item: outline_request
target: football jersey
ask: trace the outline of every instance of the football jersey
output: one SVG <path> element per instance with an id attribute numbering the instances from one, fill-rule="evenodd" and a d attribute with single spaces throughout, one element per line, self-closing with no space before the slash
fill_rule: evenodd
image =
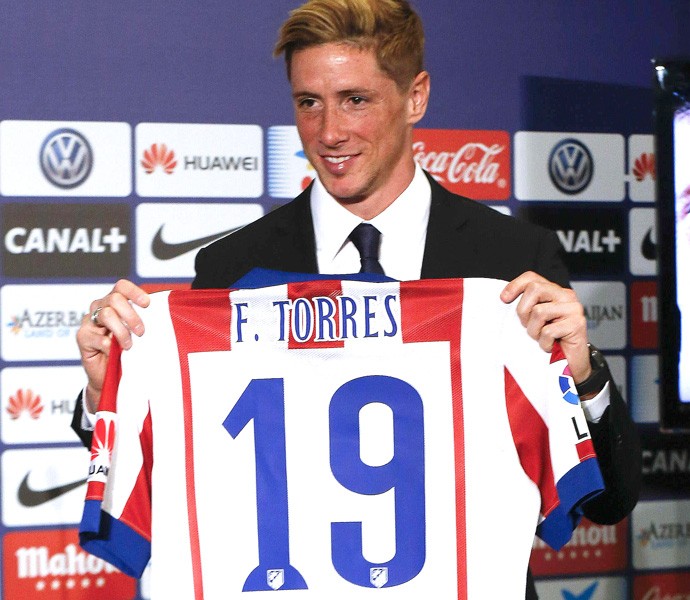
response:
<path id="1" fill-rule="evenodd" d="M 589 432 L 562 349 L 546 353 L 528 336 L 516 313 L 516 302 L 506 306 L 498 297 L 506 282 L 486 279 L 456 279 L 374 283 L 328 279 L 247 289 L 176 291 L 153 294 L 149 308 L 140 310 L 147 332 L 127 353 L 113 346 L 94 432 L 87 493 L 80 533 L 83 548 L 138 578 L 151 557 L 151 595 L 152 599 L 230 600 L 289 590 L 292 598 L 359 600 L 378 593 L 392 600 L 435 598 L 522 600 L 534 532 L 556 549 L 567 542 L 580 516 L 582 502 L 604 488 Z"/>

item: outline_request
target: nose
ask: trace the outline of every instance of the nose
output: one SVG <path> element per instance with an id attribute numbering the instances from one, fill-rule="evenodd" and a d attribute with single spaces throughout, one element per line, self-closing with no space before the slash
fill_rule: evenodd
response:
<path id="1" fill-rule="evenodd" d="M 334 147 L 338 145 L 347 139 L 346 117 L 343 113 L 339 106 L 330 106 L 325 108 L 322 114 L 322 119 L 320 135 L 321 141 L 325 146 Z"/>

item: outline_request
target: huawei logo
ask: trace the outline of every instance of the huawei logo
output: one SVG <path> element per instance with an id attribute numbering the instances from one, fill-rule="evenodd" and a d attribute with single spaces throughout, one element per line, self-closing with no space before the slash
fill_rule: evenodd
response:
<path id="1" fill-rule="evenodd" d="M 173 150 L 168 148 L 165 144 L 161 144 L 153 143 L 151 147 L 144 151 L 141 164 L 147 174 L 152 174 L 158 167 L 167 174 L 172 174 L 177 165 L 177 161 Z"/>
<path id="2" fill-rule="evenodd" d="M 113 420 L 100 417 L 96 423 L 93 434 L 93 439 L 91 453 L 91 461 L 101 459 L 109 465 L 114 445 L 115 433 L 115 424 Z"/>
<path id="3" fill-rule="evenodd" d="M 642 181 L 648 177 L 655 181 L 656 177 L 656 170 L 655 155 L 650 153 L 642 153 L 639 157 L 635 159 L 633 170 L 633 174 L 637 181 Z"/>
<path id="4" fill-rule="evenodd" d="M 43 409 L 40 396 L 35 394 L 30 390 L 25 390 L 19 389 L 14 395 L 10 396 L 7 411 L 11 419 L 15 420 L 19 418 L 23 413 L 27 413 L 32 419 L 38 419 L 42 413 Z"/>

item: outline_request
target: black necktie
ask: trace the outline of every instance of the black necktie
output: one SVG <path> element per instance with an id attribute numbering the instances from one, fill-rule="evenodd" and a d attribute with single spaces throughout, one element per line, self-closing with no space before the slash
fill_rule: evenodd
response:
<path id="1" fill-rule="evenodd" d="M 351 233 L 349 237 L 359 252 L 360 254 L 361 267 L 360 272 L 365 273 L 374 273 L 383 275 L 384 271 L 379 261 L 379 253 L 380 231 L 370 224 L 366 223 L 360 223 Z"/>

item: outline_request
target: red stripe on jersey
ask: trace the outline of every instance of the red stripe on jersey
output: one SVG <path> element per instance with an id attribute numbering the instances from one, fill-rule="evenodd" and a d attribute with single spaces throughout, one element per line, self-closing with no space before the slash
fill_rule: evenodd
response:
<path id="1" fill-rule="evenodd" d="M 103 500 L 105 489 L 105 483 L 97 481 L 90 481 L 87 486 L 87 490 L 85 500 L 96 500 L 100 502 Z"/>
<path id="2" fill-rule="evenodd" d="M 153 447 L 153 435 L 150 409 L 143 423 L 142 430 L 139 436 L 142 453 L 143 463 L 138 476 L 120 519 L 124 523 L 133 529 L 147 540 L 151 541 L 151 475 L 153 463 L 152 451 Z"/>
<path id="3" fill-rule="evenodd" d="M 189 518 L 188 523 L 192 560 L 195 600 L 203 600 L 203 587 L 195 492 L 192 409 L 188 354 L 198 351 L 220 351 L 230 349 L 231 306 L 229 290 L 204 290 L 197 294 L 187 292 L 181 297 L 174 291 L 170 293 L 168 301 L 171 317 L 177 340 L 182 381 L 183 407 L 185 435 L 185 462 L 187 499 Z M 221 310 L 224 306 L 228 310 Z M 199 318 L 202 313 L 204 318 Z"/>
<path id="4" fill-rule="evenodd" d="M 505 376 L 505 389 L 506 405 L 513 439 L 524 471 L 538 487 L 541 493 L 541 513 L 545 518 L 559 503 L 559 499 L 550 458 L 549 447 L 549 430 L 539 414 L 519 386 L 508 369 L 504 368 Z"/>
<path id="5" fill-rule="evenodd" d="M 293 302 L 300 297 L 311 304 L 315 321 L 312 326 L 312 332 L 309 340 L 302 342 L 294 338 L 293 327 L 287 326 L 290 333 L 288 344 L 289 349 L 306 348 L 344 348 L 344 342 L 340 340 L 341 334 L 339 330 L 339 313 L 337 297 L 342 296 L 341 280 L 322 280 L 324 281 L 301 282 L 288 283 L 288 299 Z M 326 329 L 329 325 L 334 325 L 334 337 L 339 339 L 316 341 L 317 331 L 320 325 Z M 333 315 L 325 316 L 324 309 L 331 303 L 322 300 L 317 303 L 315 298 L 329 298 L 335 303 Z"/>
<path id="6" fill-rule="evenodd" d="M 98 410 L 116 413 L 118 389 L 122 374 L 121 359 L 122 349 L 117 340 L 113 338 L 108 360 L 108 364 L 104 381 Z M 103 422 L 100 418 L 96 423 L 92 437 L 91 454 L 92 462 L 103 450 L 111 453 L 115 440 L 116 431 L 111 427 L 107 432 Z M 87 485 L 86 500 L 95 500 L 102 501 L 105 489 L 105 483 L 97 481 L 90 481 Z M 108 467 L 110 462 L 111 454 L 108 459 Z M 103 444 L 108 445 L 106 449 Z"/>
<path id="7" fill-rule="evenodd" d="M 117 395 L 122 373 L 121 359 L 122 349 L 117 340 L 113 337 L 108 360 L 108 364 L 104 380 L 101 398 L 98 410 L 101 411 L 117 412 Z"/>
<path id="8" fill-rule="evenodd" d="M 437 286 L 433 305 L 429 301 L 427 283 L 418 280 L 400 283 L 400 294 L 402 309 L 403 343 L 439 341 L 450 341 L 450 366 L 453 409 L 456 486 L 456 528 L 458 599 L 467 598 L 467 578 L 465 482 L 464 429 L 460 346 L 463 296 L 463 280 L 439 280 L 435 282 Z M 442 320 L 438 315 L 445 315 Z"/>
<path id="9" fill-rule="evenodd" d="M 551 351 L 550 364 L 552 364 L 558 361 L 566 358 L 561 346 L 559 342 L 555 342 Z"/>
<path id="10" fill-rule="evenodd" d="M 576 447 L 580 461 L 581 462 L 590 458 L 596 457 L 596 453 L 593 444 L 592 440 L 593 439 L 589 438 L 577 444 L 576 443 Z"/>

